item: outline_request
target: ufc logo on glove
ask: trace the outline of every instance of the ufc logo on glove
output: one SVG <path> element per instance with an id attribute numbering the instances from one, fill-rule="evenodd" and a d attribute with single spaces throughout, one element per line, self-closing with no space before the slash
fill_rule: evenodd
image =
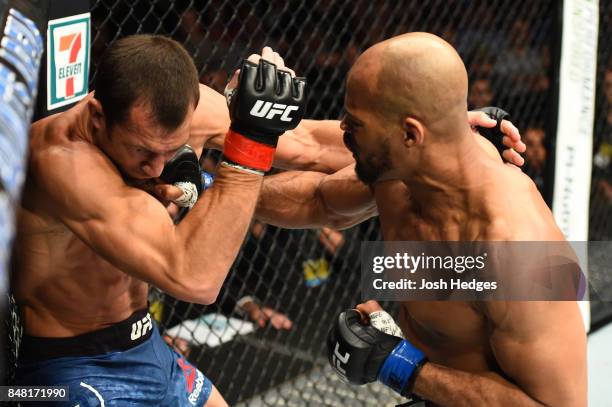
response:
<path id="1" fill-rule="evenodd" d="M 346 370 L 340 365 L 342 364 L 346 365 L 350 359 L 350 355 L 347 351 L 343 356 L 340 352 L 340 344 L 336 342 L 336 344 L 332 358 L 332 364 L 337 373 L 341 376 L 341 378 L 347 381 L 346 374 Z"/>
<path id="2" fill-rule="evenodd" d="M 269 120 L 274 118 L 275 114 L 276 115 L 282 114 L 280 118 L 281 121 L 289 122 L 293 119 L 288 115 L 293 111 L 297 111 L 299 108 L 299 106 L 290 105 L 288 106 L 284 104 L 268 102 L 263 101 L 258 99 L 250 111 L 250 115 L 257 117 L 264 117 Z"/>
<path id="3" fill-rule="evenodd" d="M 237 87 L 233 90 L 226 90 L 226 96 L 229 100 L 229 106 L 231 125 L 225 139 L 222 164 L 261 174 L 271 168 L 279 137 L 288 130 L 295 129 L 303 116 L 306 104 L 306 83 L 304 78 L 292 77 L 290 72 L 277 69 L 275 65 L 261 58 L 258 65 L 245 59 L 240 69 Z"/>

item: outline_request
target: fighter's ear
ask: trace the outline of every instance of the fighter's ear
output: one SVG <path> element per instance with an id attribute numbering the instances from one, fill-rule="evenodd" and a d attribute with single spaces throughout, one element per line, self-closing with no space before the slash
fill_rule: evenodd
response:
<path id="1" fill-rule="evenodd" d="M 403 126 L 404 134 L 404 142 L 407 147 L 411 147 L 422 144 L 424 141 L 424 134 L 425 136 L 424 128 L 420 121 L 412 117 L 408 116 L 404 118 Z"/>
<path id="2" fill-rule="evenodd" d="M 95 98 L 90 98 L 87 103 L 88 103 L 87 108 L 88 106 L 90 116 L 94 127 L 99 130 L 104 128 L 106 123 L 105 118 L 103 107 L 102 107 L 100 102 Z"/>

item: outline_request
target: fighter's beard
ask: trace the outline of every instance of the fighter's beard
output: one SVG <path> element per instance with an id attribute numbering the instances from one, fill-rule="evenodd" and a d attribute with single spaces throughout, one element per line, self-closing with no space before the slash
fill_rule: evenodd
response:
<path id="1" fill-rule="evenodd" d="M 358 179 L 367 185 L 373 185 L 385 173 L 391 170 L 390 161 L 390 151 L 388 142 L 386 139 L 382 144 L 382 150 L 380 158 L 373 155 L 364 156 L 363 154 L 358 155 L 354 154 L 356 162 L 355 171 Z"/>
<path id="2" fill-rule="evenodd" d="M 371 165 L 363 165 L 356 156 L 356 161 L 355 172 L 358 179 L 362 182 L 367 185 L 371 185 L 375 183 L 379 177 L 380 177 L 381 173 L 378 169 Z"/>

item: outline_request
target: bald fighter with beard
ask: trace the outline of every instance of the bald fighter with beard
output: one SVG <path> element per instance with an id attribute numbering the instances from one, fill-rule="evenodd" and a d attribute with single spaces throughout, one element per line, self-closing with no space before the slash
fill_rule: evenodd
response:
<path id="1" fill-rule="evenodd" d="M 474 137 L 467 118 L 467 73 L 459 56 L 451 46 L 438 37 L 423 33 L 411 33 L 376 44 L 359 57 L 349 74 L 345 101 L 346 115 L 342 123 L 346 145 L 354 153 L 357 163 L 329 176 L 313 172 L 290 172 L 271 177 L 265 181 L 256 216 L 263 221 L 285 227 L 349 226 L 379 213 L 384 240 L 513 241 L 563 241 L 563 236 L 533 182 L 519 171 L 503 164 L 497 155 L 484 153 L 481 138 Z M 405 337 L 400 365 L 404 375 L 399 382 L 410 386 L 395 389 L 403 394 L 411 393 L 437 406 L 587 406 L 586 336 L 577 302 L 402 302 L 399 323 Z M 330 347 L 343 341 L 342 333 L 337 330 L 330 335 Z M 362 373 L 364 377 L 381 378 L 376 370 Z M 367 359 L 362 369 L 373 368 Z"/>

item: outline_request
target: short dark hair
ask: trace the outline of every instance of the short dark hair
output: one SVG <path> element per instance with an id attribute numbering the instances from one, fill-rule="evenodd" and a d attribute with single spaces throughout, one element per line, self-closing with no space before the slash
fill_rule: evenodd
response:
<path id="1" fill-rule="evenodd" d="M 155 121 L 169 131 L 176 129 L 184 120 L 189 108 L 197 105 L 199 98 L 199 88 L 198 73 L 191 57 L 179 43 L 167 37 L 143 34 L 125 37 L 111 44 L 104 53 L 97 68 L 94 86 L 94 97 L 101 103 L 108 127 L 125 122 L 131 107 L 136 103 L 143 103 L 148 106 Z"/>

